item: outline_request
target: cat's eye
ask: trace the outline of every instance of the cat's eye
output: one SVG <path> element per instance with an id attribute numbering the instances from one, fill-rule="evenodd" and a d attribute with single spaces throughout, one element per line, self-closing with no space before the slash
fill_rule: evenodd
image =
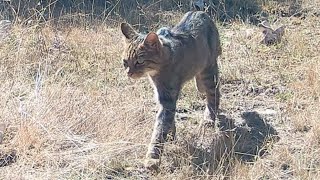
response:
<path id="1" fill-rule="evenodd" d="M 138 59 L 136 62 L 136 64 L 140 65 L 144 64 L 145 61 L 141 59 Z"/>

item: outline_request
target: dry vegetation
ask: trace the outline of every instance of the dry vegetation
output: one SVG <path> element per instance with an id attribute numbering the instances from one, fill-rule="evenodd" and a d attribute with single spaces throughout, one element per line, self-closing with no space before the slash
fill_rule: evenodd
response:
<path id="1" fill-rule="evenodd" d="M 216 163 L 212 163 L 205 147 L 200 147 L 196 144 L 205 144 L 206 138 L 198 129 L 205 100 L 196 91 L 192 81 L 186 85 L 179 101 L 177 119 L 177 140 L 166 145 L 164 158 L 158 173 L 147 172 L 142 166 L 144 155 L 150 136 L 156 110 L 152 89 L 146 77 L 136 81 L 127 78 L 123 69 L 120 57 L 122 50 L 122 36 L 119 30 L 102 24 L 64 28 L 56 28 L 47 23 L 23 25 L 15 22 L 8 37 L 0 40 L 0 137 L 4 136 L 3 141 L 0 145 L 0 179 L 224 179 L 320 179 L 320 126 L 318 117 L 320 117 L 320 39 L 319 2 L 315 0 L 303 0 L 301 6 L 308 11 L 299 17 L 282 17 L 272 16 L 275 26 L 287 25 L 286 32 L 281 43 L 273 46 L 260 45 L 262 34 L 258 27 L 237 21 L 224 26 L 218 24 L 223 45 L 223 54 L 220 60 L 222 100 L 221 110 L 235 120 L 243 118 L 243 112 L 257 112 L 263 120 L 276 130 L 279 138 L 275 142 L 269 141 L 264 143 L 264 152 L 262 156 L 255 156 L 253 161 L 244 161 L 237 157 L 237 151 L 224 156 Z M 206 128 L 204 134 L 214 137 L 219 135 Z M 177 13 L 173 23 L 181 18 L 181 13 Z M 272 3 L 266 3 L 266 8 L 277 6 Z M 212 142 L 218 146 L 220 142 Z"/>

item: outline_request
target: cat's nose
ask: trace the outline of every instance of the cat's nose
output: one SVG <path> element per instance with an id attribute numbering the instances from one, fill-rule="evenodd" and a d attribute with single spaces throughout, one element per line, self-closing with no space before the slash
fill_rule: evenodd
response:
<path id="1" fill-rule="evenodd" d="M 127 72 L 127 75 L 130 77 L 134 76 L 133 75 L 133 73 L 131 72 Z"/>

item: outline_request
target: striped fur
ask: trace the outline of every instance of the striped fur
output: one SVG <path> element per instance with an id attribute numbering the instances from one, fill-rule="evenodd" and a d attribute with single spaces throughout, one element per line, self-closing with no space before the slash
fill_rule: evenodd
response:
<path id="1" fill-rule="evenodd" d="M 160 162 L 160 155 L 163 149 L 163 144 L 169 131 L 175 132 L 175 126 L 174 119 L 177 100 L 182 87 L 185 82 L 195 77 L 197 88 L 200 92 L 205 93 L 207 98 L 207 104 L 205 114 L 205 120 L 212 122 L 215 120 L 218 110 L 220 99 L 218 80 L 218 69 L 217 58 L 221 53 L 221 49 L 218 31 L 214 23 L 206 13 L 199 11 L 193 11 L 185 14 L 181 21 L 173 28 L 160 28 L 157 33 L 141 34 L 137 33 L 129 24 L 125 23 L 121 24 L 121 29 L 126 39 L 126 48 L 123 55 L 123 61 L 129 77 L 138 78 L 148 74 L 155 89 L 155 94 L 160 106 L 156 119 L 150 145 L 147 153 L 147 157 L 152 166 Z"/>

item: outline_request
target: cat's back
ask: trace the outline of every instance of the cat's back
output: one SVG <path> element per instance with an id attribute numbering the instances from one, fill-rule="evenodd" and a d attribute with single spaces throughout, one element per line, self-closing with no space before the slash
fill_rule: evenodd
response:
<path id="1" fill-rule="evenodd" d="M 218 30 L 216 26 L 213 21 L 208 14 L 202 11 L 190 11 L 185 14 L 181 20 L 176 26 L 172 28 L 172 34 L 177 34 L 181 36 L 182 37 L 187 37 L 185 38 L 181 38 L 186 40 L 187 44 L 189 44 L 195 48 L 194 46 L 199 46 L 199 48 L 205 44 L 209 47 L 209 51 L 215 53 L 213 54 L 220 55 L 221 53 L 221 48 Z"/>
<path id="2" fill-rule="evenodd" d="M 186 13 L 180 21 L 172 30 L 174 32 L 178 33 L 182 33 L 189 34 L 187 33 L 193 34 L 197 34 L 206 29 L 207 28 L 211 28 L 214 26 L 215 26 L 213 22 L 210 18 L 208 14 L 202 11 L 190 11 Z"/>

